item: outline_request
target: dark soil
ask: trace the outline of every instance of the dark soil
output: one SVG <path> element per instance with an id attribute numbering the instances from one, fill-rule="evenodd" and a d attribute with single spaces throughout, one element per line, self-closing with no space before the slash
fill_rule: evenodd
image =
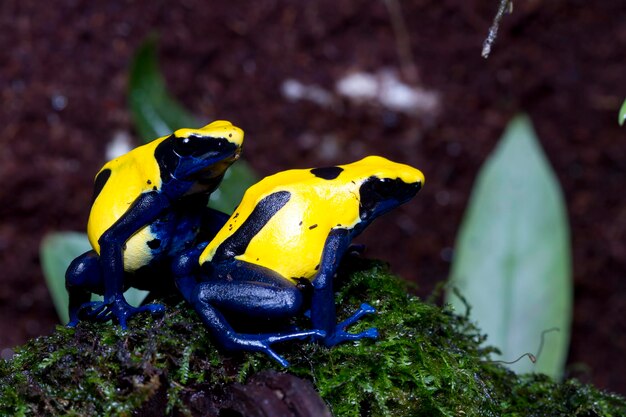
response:
<path id="1" fill-rule="evenodd" d="M 565 191 L 572 230 L 575 283 L 575 315 L 569 365 L 573 375 L 607 389 L 626 394 L 626 192 L 626 130 L 617 127 L 617 109 L 626 95 L 623 87 L 626 70 L 626 2 L 518 1 L 513 15 L 505 17 L 490 59 L 480 58 L 481 45 L 497 7 L 496 0 L 468 2 L 463 0 L 399 2 L 408 28 L 410 54 L 397 52 L 407 45 L 394 31 L 384 2 L 334 0 L 315 2 L 261 1 L 256 2 L 146 1 L 121 2 L 4 0 L 0 4 L 0 147 L 0 267 L 0 351 L 7 356 L 10 348 L 32 337 L 51 332 L 57 320 L 39 267 L 38 246 L 44 233 L 57 230 L 83 230 L 86 224 L 93 177 L 104 161 L 105 146 L 117 132 L 132 132 L 125 96 L 129 62 L 137 46 L 152 30 L 160 33 L 161 59 L 169 86 L 182 103 L 207 121 L 217 118 L 229 119 L 247 131 L 245 157 L 262 176 L 286 168 L 345 163 L 369 154 L 379 154 L 417 166 L 425 172 L 428 184 L 415 201 L 371 227 L 361 240 L 368 245 L 368 255 L 390 261 L 399 274 L 418 283 L 423 296 L 448 276 L 450 253 L 477 170 L 496 143 L 507 121 L 520 110 L 529 113 Z M 333 97 L 333 105 L 325 108 L 308 101 L 290 102 L 281 95 L 281 83 L 287 78 L 333 90 L 336 80 L 353 71 L 376 71 L 382 68 L 398 69 L 407 80 L 439 94 L 440 109 L 409 115 Z"/>

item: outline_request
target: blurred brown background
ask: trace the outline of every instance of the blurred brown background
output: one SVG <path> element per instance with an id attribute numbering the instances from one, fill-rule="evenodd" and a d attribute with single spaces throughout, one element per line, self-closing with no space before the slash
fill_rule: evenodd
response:
<path id="1" fill-rule="evenodd" d="M 229 2 L 179 1 L 1 1 L 0 10 L 0 353 L 8 357 L 11 347 L 52 331 L 57 319 L 40 270 L 37 245 L 47 231 L 85 229 L 93 177 L 104 161 L 106 145 L 116 136 L 134 135 L 126 104 L 128 66 L 136 48 L 151 31 L 160 33 L 160 61 L 171 91 L 204 122 L 217 118 L 229 119 L 246 131 L 245 157 L 261 176 L 286 168 L 345 163 L 369 154 L 378 154 L 419 167 L 427 176 L 427 186 L 414 201 L 371 227 L 360 240 L 368 245 L 368 255 L 390 261 L 395 271 L 420 285 L 419 293 L 425 296 L 447 276 L 455 237 L 478 168 L 495 145 L 507 121 L 518 111 L 528 111 L 564 189 L 572 228 L 576 301 L 568 374 L 610 390 L 626 393 L 626 279 L 626 129 L 617 127 L 617 111 L 626 94 L 626 3 L 622 1 L 516 1 L 513 15 L 505 17 L 490 59 L 480 58 L 481 46 L 497 7 L 496 1 L 283 1 Z M 373 86 L 373 98 L 353 96 Z M 389 87 L 404 97 L 380 95 Z"/>

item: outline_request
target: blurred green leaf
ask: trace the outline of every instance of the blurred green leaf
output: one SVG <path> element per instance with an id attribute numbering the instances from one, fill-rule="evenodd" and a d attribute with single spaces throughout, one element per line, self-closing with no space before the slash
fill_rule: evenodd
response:
<path id="1" fill-rule="evenodd" d="M 625 100 L 620 109 L 618 117 L 618 121 L 621 127 L 626 121 L 626 100 Z"/>
<path id="2" fill-rule="evenodd" d="M 73 259 L 84 253 L 92 248 L 87 238 L 86 234 L 75 232 L 58 232 L 47 234 L 43 240 L 40 249 L 41 262 L 45 278 L 61 323 L 67 323 L 69 319 L 68 316 L 68 303 L 69 299 L 65 286 L 65 273 L 67 268 Z M 139 306 L 149 292 L 131 288 L 124 293 L 126 300 L 132 305 Z M 92 300 L 103 298 L 93 295 Z"/>
<path id="3" fill-rule="evenodd" d="M 129 90 L 129 100 L 132 116 L 137 130 L 145 142 L 167 135 L 180 128 L 198 126 L 203 124 L 183 108 L 168 92 L 163 77 L 158 69 L 156 36 L 151 36 L 139 48 L 133 60 L 130 73 Z M 244 161 L 239 160 L 228 170 L 224 180 L 217 191 L 211 197 L 210 206 L 230 214 L 240 201 L 246 189 L 256 181 L 256 176 L 249 166 Z"/>
<path id="4" fill-rule="evenodd" d="M 40 251 L 42 266 L 47 285 L 52 297 L 57 312 L 62 323 L 68 323 L 68 296 L 65 286 L 65 273 L 67 268 L 72 260 L 92 248 L 85 234 L 74 232 L 61 232 L 59 233 L 51 233 L 45 236 L 40 247 Z"/>
<path id="5" fill-rule="evenodd" d="M 536 365 L 526 358 L 509 367 L 518 372 L 542 372 L 559 379 L 562 375 L 569 343 L 572 303 L 571 260 L 567 216 L 560 186 L 543 153 L 530 121 L 526 116 L 519 116 L 512 120 L 499 144 L 480 172 L 457 240 L 447 299 L 459 312 L 465 311 L 465 304 L 453 294 L 453 288 L 457 287 L 471 307 L 471 316 L 488 336 L 488 343 L 502 350 L 502 360 L 510 361 L 527 352 L 537 354 L 542 341 L 542 332 L 556 327 L 560 331 L 547 333 Z"/>
<path id="6" fill-rule="evenodd" d="M 249 166 L 240 160 L 230 168 L 226 172 L 223 180 L 220 186 L 211 196 L 209 206 L 228 214 L 232 213 L 241 200 L 246 189 L 256 182 L 257 178 L 255 174 Z"/>
<path id="7" fill-rule="evenodd" d="M 163 77 L 158 68 L 156 36 L 151 36 L 138 48 L 131 65 L 128 97 L 135 128 L 146 143 L 156 138 L 171 134 L 175 130 L 180 128 L 197 126 L 200 122 L 190 114 L 173 98 L 168 94 Z"/>

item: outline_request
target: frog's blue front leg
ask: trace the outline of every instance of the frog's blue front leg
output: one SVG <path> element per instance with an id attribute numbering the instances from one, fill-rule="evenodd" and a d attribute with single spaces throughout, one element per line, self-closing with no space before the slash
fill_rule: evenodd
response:
<path id="1" fill-rule="evenodd" d="M 162 194 L 155 192 L 149 192 L 140 195 L 133 203 L 122 217 L 101 236 L 98 242 L 100 246 L 100 265 L 102 270 L 104 282 L 104 301 L 91 303 L 84 308 L 92 311 L 84 311 L 87 317 L 97 321 L 105 321 L 111 318 L 115 319 L 123 329 L 127 328 L 127 319 L 140 312 L 149 311 L 154 314 L 161 314 L 164 310 L 163 306 L 156 304 L 149 304 L 135 308 L 128 304 L 123 296 L 124 284 L 123 248 L 128 239 L 137 231 L 158 217 L 160 213 L 170 205 L 169 200 Z"/>
<path id="2" fill-rule="evenodd" d="M 323 252 L 320 270 L 312 281 L 313 292 L 310 315 L 313 327 L 325 331 L 326 335 L 323 340 L 325 345 L 332 346 L 345 341 L 358 340 L 362 338 L 378 338 L 377 330 L 372 328 L 360 333 L 349 333 L 345 330 L 365 315 L 376 312 L 374 308 L 365 303 L 349 318 L 337 325 L 333 287 L 333 279 L 342 257 L 350 246 L 351 238 L 350 231 L 343 229 L 335 229 L 329 234 Z"/>

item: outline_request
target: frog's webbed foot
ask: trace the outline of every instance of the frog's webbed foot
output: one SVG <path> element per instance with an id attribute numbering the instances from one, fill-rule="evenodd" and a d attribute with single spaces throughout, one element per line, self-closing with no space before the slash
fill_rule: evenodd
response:
<path id="1" fill-rule="evenodd" d="M 105 322 L 112 320 L 118 323 L 123 329 L 127 329 L 127 321 L 134 315 L 144 312 L 149 312 L 154 316 L 161 316 L 165 311 L 165 307 L 159 304 L 148 304 L 137 307 L 134 307 L 127 303 L 123 297 L 118 297 L 109 302 L 101 301 L 96 301 L 83 304 L 78 313 L 80 319 L 97 322 Z M 75 325 L 74 320 L 67 325 Z"/>
<path id="2" fill-rule="evenodd" d="M 324 338 L 325 332 L 321 330 L 310 330 L 308 331 L 298 331 L 291 333 L 272 333 L 256 335 L 252 334 L 240 334 L 232 333 L 218 337 L 223 347 L 228 350 L 253 351 L 258 351 L 263 352 L 278 362 L 284 367 L 289 367 L 289 362 L 281 356 L 276 353 L 271 347 L 271 344 L 294 340 L 302 340 L 309 337 L 316 338 Z"/>
<path id="3" fill-rule="evenodd" d="M 360 320 L 363 316 L 377 312 L 372 306 L 364 302 L 357 311 L 349 318 L 337 324 L 334 333 L 323 339 L 325 345 L 330 347 L 343 342 L 359 340 L 363 338 L 369 338 L 374 339 L 378 338 L 378 331 L 374 327 L 358 333 L 349 333 L 345 330 L 353 324 Z"/>

